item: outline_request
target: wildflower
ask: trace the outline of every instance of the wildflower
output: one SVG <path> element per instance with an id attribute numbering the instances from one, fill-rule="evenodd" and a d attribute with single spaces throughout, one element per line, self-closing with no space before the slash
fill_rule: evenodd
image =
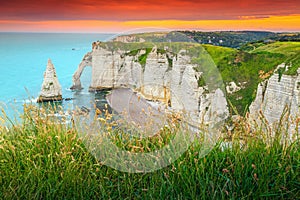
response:
<path id="1" fill-rule="evenodd" d="M 257 174 L 255 172 L 253 176 L 256 181 L 258 181 L 259 180 Z"/>
<path id="2" fill-rule="evenodd" d="M 228 197 L 229 193 L 226 189 L 225 191 L 225 192 Z"/>

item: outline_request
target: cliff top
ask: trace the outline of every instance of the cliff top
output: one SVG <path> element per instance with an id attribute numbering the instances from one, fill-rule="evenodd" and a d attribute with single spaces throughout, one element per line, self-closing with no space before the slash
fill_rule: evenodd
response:
<path id="1" fill-rule="evenodd" d="M 157 47 L 157 53 L 171 53 L 176 56 L 182 49 L 186 49 L 186 54 L 191 57 L 191 62 L 199 66 L 194 70 L 199 71 L 206 71 L 203 67 L 204 58 L 207 53 L 211 58 L 212 62 L 216 65 L 221 74 L 225 85 L 229 85 L 233 82 L 241 89 L 227 95 L 228 99 L 235 108 L 236 106 L 238 113 L 243 114 L 248 108 L 248 107 L 255 98 L 257 85 L 262 81 L 269 77 L 273 74 L 278 65 L 285 63 L 289 66 L 288 70 L 282 73 L 290 75 L 295 75 L 300 65 L 300 42 L 279 42 L 261 41 L 253 43 L 249 43 L 240 49 L 218 46 L 207 44 L 203 45 L 193 41 L 185 42 L 182 33 L 169 32 L 169 33 L 158 34 L 158 38 L 154 33 L 142 34 L 138 36 L 147 36 L 151 41 L 139 42 L 122 42 L 118 41 L 112 42 L 98 42 L 95 48 L 103 48 L 112 51 L 120 51 L 124 53 L 124 55 L 137 56 L 137 61 L 143 65 L 143 63 L 146 59 L 150 50 L 155 46 Z M 170 40 L 172 34 L 175 38 L 183 40 L 183 42 L 171 42 L 165 40 Z M 199 79 L 198 84 L 201 85 L 205 85 L 204 80 Z M 140 55 L 137 55 L 141 50 L 145 50 L 144 54 Z M 164 41 L 162 42 L 154 42 L 153 38 L 157 38 L 157 41 Z M 263 34 L 259 32 L 258 34 Z M 175 34 L 180 34 L 175 36 Z"/>

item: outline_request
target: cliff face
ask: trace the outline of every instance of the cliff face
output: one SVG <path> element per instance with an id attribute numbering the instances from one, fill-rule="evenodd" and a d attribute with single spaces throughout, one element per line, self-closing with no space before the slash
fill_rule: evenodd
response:
<path id="1" fill-rule="evenodd" d="M 185 50 L 181 50 L 177 55 L 172 54 L 166 51 L 158 51 L 156 47 L 149 50 L 142 49 L 133 54 L 121 50 L 113 51 L 94 45 L 93 50 L 84 57 L 73 77 L 73 84 L 72 89 L 81 89 L 80 76 L 84 67 L 88 65 L 92 65 L 92 81 L 90 87 L 90 91 L 123 87 L 126 88 L 131 88 L 140 93 L 148 100 L 156 100 L 164 102 L 170 106 L 175 110 L 185 110 L 193 120 L 199 122 L 201 119 L 207 122 L 211 120 L 223 120 L 229 116 L 227 102 L 222 90 L 218 89 L 214 91 L 209 91 L 203 87 L 198 87 L 198 80 L 202 73 L 194 71 L 195 64 L 191 64 L 191 58 L 186 54 Z M 140 61 L 142 57 L 146 59 L 144 63 Z"/>
<path id="2" fill-rule="evenodd" d="M 170 81 L 171 75 L 169 70 L 168 72 L 169 63 L 166 54 L 157 53 L 157 50 L 155 46 L 148 55 L 147 57 L 145 66 L 144 71 L 142 75 L 143 80 L 142 78 L 141 92 L 147 99 L 160 100 L 166 102 L 166 103 L 170 101 Z"/>
<path id="3" fill-rule="evenodd" d="M 250 113 L 256 117 L 260 111 L 262 112 L 268 122 L 272 124 L 275 122 L 279 122 L 280 119 L 286 108 L 286 110 L 290 113 L 291 117 L 295 117 L 299 110 L 300 100 L 300 72 L 298 68 L 298 75 L 295 76 L 283 75 L 279 78 L 279 74 L 274 74 L 267 80 L 263 82 L 258 85 L 256 98 L 253 102 L 250 107 Z"/>
<path id="4" fill-rule="evenodd" d="M 49 58 L 48 62 L 44 76 L 44 79 L 42 85 L 41 91 L 39 96 L 37 102 L 54 101 L 61 101 L 62 99 L 62 92 L 61 87 L 58 80 L 54 66 Z"/>

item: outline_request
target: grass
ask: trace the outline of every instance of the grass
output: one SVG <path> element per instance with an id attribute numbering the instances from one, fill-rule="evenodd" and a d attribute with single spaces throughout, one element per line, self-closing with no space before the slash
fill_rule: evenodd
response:
<path id="1" fill-rule="evenodd" d="M 300 50 L 300 43 L 298 42 L 275 42 L 267 45 L 263 45 L 258 48 L 257 48 L 252 52 L 258 52 L 265 51 L 273 53 L 279 53 L 287 55 L 292 55 L 299 54 Z"/>
<path id="2" fill-rule="evenodd" d="M 151 52 L 152 48 L 146 48 L 145 51 L 146 52 L 138 57 L 138 61 L 141 65 L 143 69 L 143 71 L 145 71 L 145 67 L 147 58 L 149 53 Z"/>
<path id="3" fill-rule="evenodd" d="M 227 94 L 228 100 L 236 107 L 239 114 L 244 115 L 250 105 L 255 98 L 256 94 L 256 90 L 257 86 L 262 80 L 259 76 L 259 72 L 262 71 L 266 73 L 271 72 L 280 64 L 284 62 L 285 56 L 276 52 L 258 51 L 252 52 L 250 53 L 229 48 L 220 47 L 216 47 L 211 45 L 203 45 L 206 50 L 213 59 L 221 74 L 225 85 L 232 81 L 238 84 L 242 84 L 242 89 L 236 92 L 231 94 Z"/>
<path id="4" fill-rule="evenodd" d="M 283 129 L 277 129 L 276 133 L 272 138 L 267 130 L 262 125 L 251 128 L 248 119 L 241 118 L 233 123 L 236 128 L 232 131 L 225 131 L 223 136 L 209 154 L 204 157 L 200 156 L 201 142 L 194 142 L 185 153 L 171 165 L 155 172 L 135 174 L 120 172 L 104 165 L 93 157 L 83 143 L 83 138 L 79 137 L 78 130 L 72 126 L 56 122 L 44 115 L 45 111 L 27 105 L 21 122 L 12 123 L 10 127 L 0 126 L 0 199 L 7 199 L 297 199 L 300 195 L 300 153 L 299 149 L 300 143 L 299 138 L 292 141 L 282 138 L 287 132 Z M 142 148 L 145 143 L 151 148 L 158 148 L 161 141 L 165 144 L 171 137 L 172 132 L 164 131 L 155 138 L 149 139 L 147 143 L 140 142 L 136 137 L 123 144 L 113 130 L 108 133 L 114 141 L 129 151 L 137 151 L 133 146 Z M 229 142 L 232 147 L 224 148 L 224 142 Z M 2 117 L 2 122 L 7 122 L 8 118 Z"/>
<path id="5" fill-rule="evenodd" d="M 299 56 L 300 48 L 300 42 L 275 42 L 268 45 L 263 45 L 251 52 L 266 52 L 282 54 L 284 55 L 284 59 L 283 62 L 290 67 L 284 74 L 291 75 L 295 75 L 297 74 L 297 70 L 300 66 L 300 54 Z"/>

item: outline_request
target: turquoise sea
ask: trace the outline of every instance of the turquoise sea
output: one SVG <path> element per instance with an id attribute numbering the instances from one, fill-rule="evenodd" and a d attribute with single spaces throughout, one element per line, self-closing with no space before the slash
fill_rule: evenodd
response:
<path id="1" fill-rule="evenodd" d="M 92 41 L 105 41 L 112 38 L 114 34 L 89 34 L 67 33 L 0 33 L 0 108 L 3 108 L 9 117 L 13 118 L 18 115 L 22 111 L 24 103 L 29 103 L 38 97 L 43 79 L 43 75 L 49 58 L 51 59 L 56 69 L 57 75 L 62 88 L 63 98 L 75 98 L 75 100 L 70 102 L 64 102 L 63 106 L 67 109 L 82 105 L 89 106 L 95 97 L 95 94 L 87 92 L 91 77 L 91 68 L 86 68 L 81 78 L 82 84 L 85 89 L 79 92 L 73 92 L 69 89 L 72 84 L 72 76 L 81 60 L 86 53 L 91 50 Z"/>

